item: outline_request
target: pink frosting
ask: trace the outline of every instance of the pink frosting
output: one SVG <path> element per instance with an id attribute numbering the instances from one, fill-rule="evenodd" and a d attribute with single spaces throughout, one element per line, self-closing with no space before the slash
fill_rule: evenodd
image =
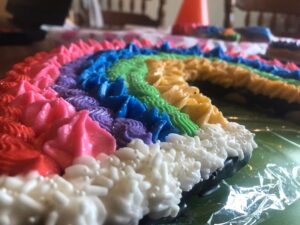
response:
<path id="1" fill-rule="evenodd" d="M 143 39 L 142 38 L 141 43 L 144 47 L 153 47 L 152 43 L 148 40 L 147 39 Z"/>
<path id="2" fill-rule="evenodd" d="M 47 99 L 44 96 L 37 92 L 31 91 L 28 92 L 24 94 L 20 95 L 14 99 L 11 103 L 12 106 L 19 106 L 23 108 L 27 107 L 28 105 L 33 103 L 37 101 L 43 100 Z"/>
<path id="3" fill-rule="evenodd" d="M 299 70 L 299 68 L 296 64 L 292 62 L 288 62 L 286 65 L 286 68 L 290 70 Z"/>
<path id="4" fill-rule="evenodd" d="M 40 92 L 40 89 L 37 87 L 33 85 L 27 81 L 20 81 L 17 86 L 13 88 L 10 91 L 9 89 L 9 93 L 15 96 L 18 96 L 31 91 L 38 92 Z"/>
<path id="5" fill-rule="evenodd" d="M 71 54 L 71 56 L 74 60 L 74 58 L 78 58 L 85 54 L 85 53 L 77 44 L 73 43 L 72 42 L 69 46 L 69 50 Z"/>
<path id="6" fill-rule="evenodd" d="M 125 42 L 121 41 L 105 42 L 99 42 L 92 40 L 86 42 L 80 41 L 65 47 L 65 46 L 52 50 L 50 53 L 42 52 L 27 58 L 21 63 L 14 65 L 11 71 L 6 74 L 8 78 L 19 78 L 18 74 L 24 75 L 24 79 L 20 79 L 17 86 L 11 88 L 8 92 L 16 98 L 9 105 L 20 107 L 23 111 L 20 119 L 22 123 L 33 129 L 39 135 L 34 142 L 34 148 L 42 151 L 45 155 L 34 162 L 34 168 L 43 175 L 47 175 L 50 167 L 55 169 L 51 169 L 51 173 L 56 173 L 63 169 L 71 164 L 75 157 L 86 155 L 91 156 L 97 156 L 99 153 L 112 154 L 116 151 L 116 141 L 112 135 L 103 129 L 89 117 L 88 111 L 84 111 L 76 112 L 71 104 L 60 98 L 53 89 L 49 88 L 59 76 L 59 69 L 61 66 L 87 54 L 91 54 L 96 51 L 110 49 L 119 49 L 125 47 Z M 134 42 L 139 46 L 151 47 L 151 43 L 145 40 L 141 41 L 135 40 Z M 23 169 L 17 169 L 16 174 L 22 173 Z M 60 168 L 55 167 L 57 163 Z M 54 166 L 50 166 L 52 161 Z"/>
<path id="7" fill-rule="evenodd" d="M 36 133 L 40 133 L 44 132 L 55 123 L 60 120 L 74 116 L 75 112 L 74 107 L 63 99 L 59 98 L 54 100 L 40 100 L 28 105 L 25 110 L 21 119 L 24 124 L 33 128 Z"/>
<path id="8" fill-rule="evenodd" d="M 42 147 L 42 151 L 46 154 L 52 158 L 63 168 L 65 168 L 70 165 L 75 157 L 87 155 L 96 157 L 100 153 L 111 154 L 115 152 L 116 148 L 116 141 L 112 135 L 100 127 L 97 122 L 93 121 L 88 115 L 88 111 L 84 110 L 75 114 L 73 117 L 62 120 L 59 124 L 54 125 L 45 135 L 44 140 L 45 141 Z"/>
<path id="9" fill-rule="evenodd" d="M 18 78 L 18 84 L 8 90 L 9 94 L 16 98 L 10 102 L 10 106 L 16 106 L 24 111 L 20 117 L 22 123 L 30 127 L 39 134 L 32 144 L 34 144 L 33 148 L 43 152 L 43 159 L 40 158 L 33 162 L 34 168 L 43 175 L 47 175 L 49 171 L 52 173 L 57 173 L 62 169 L 70 165 L 75 157 L 85 155 L 96 156 L 100 153 L 113 154 L 116 149 L 116 141 L 111 134 L 106 131 L 90 118 L 87 111 L 75 112 L 74 107 L 64 100 L 59 98 L 57 93 L 53 89 L 49 88 L 59 76 L 59 68 L 63 65 L 85 55 L 101 50 L 122 48 L 126 45 L 123 41 L 105 42 L 98 42 L 91 40 L 88 42 L 78 41 L 77 43 L 55 49 L 48 53 L 44 52 L 38 53 L 31 57 L 26 58 L 23 62 L 14 65 L 12 69 L 6 75 L 8 79 Z M 18 174 L 25 170 L 14 167 L 16 169 L 15 173 Z M 24 78 L 20 78 L 19 74 L 23 74 Z M 57 163 L 60 168 L 55 167 Z M 55 169 L 49 170 L 50 167 Z M 52 167 L 51 161 L 54 163 Z"/>
<path id="10" fill-rule="evenodd" d="M 63 65 L 64 64 L 69 63 L 72 59 L 70 55 L 68 53 L 68 49 L 64 46 L 60 46 L 62 47 L 57 48 L 53 50 L 52 49 L 52 54 L 56 54 L 57 58 L 57 61 Z"/>
<path id="11" fill-rule="evenodd" d="M 279 60 L 275 59 L 274 60 L 267 62 L 270 64 L 280 67 L 284 67 L 283 62 L 282 64 Z"/>
<path id="12" fill-rule="evenodd" d="M 54 79 L 46 75 L 43 75 L 38 77 L 32 81 L 33 85 L 34 85 L 42 89 L 52 86 L 55 82 Z"/>
<path id="13" fill-rule="evenodd" d="M 16 106 L 23 108 L 25 108 L 29 105 L 37 101 L 44 100 L 52 100 L 57 98 L 57 94 L 54 90 L 50 88 L 41 90 L 41 89 L 31 84 L 27 81 L 20 81 L 18 85 L 10 90 L 9 93 L 17 97 L 11 102 L 11 105 Z"/>
<path id="14" fill-rule="evenodd" d="M 51 97 L 55 97 L 50 95 L 51 96 L 44 95 L 35 91 L 29 91 L 16 97 L 10 104 L 13 106 L 18 106 L 22 108 L 26 108 L 29 105 L 33 103 L 38 101 L 43 100 L 51 99 Z"/>
<path id="15" fill-rule="evenodd" d="M 103 50 L 103 46 L 97 41 L 93 39 L 89 39 L 88 42 L 89 45 L 92 46 L 93 46 L 95 52 L 98 51 Z"/>
<path id="16" fill-rule="evenodd" d="M 39 64 L 35 65 L 30 72 L 32 74 L 28 74 L 34 79 L 36 79 L 41 76 L 45 76 L 45 75 L 49 76 L 54 79 L 58 77 L 59 75 L 59 70 L 56 65 L 50 62 L 46 62 L 48 63 Z"/>
<path id="17" fill-rule="evenodd" d="M 31 71 L 30 75 L 32 78 L 32 83 L 36 86 L 42 89 L 46 88 L 54 84 L 55 80 L 59 77 L 59 71 L 56 65 L 52 64 L 47 64 L 49 65 L 43 65 L 39 68 L 40 67 L 34 67 L 32 73 Z M 34 70 L 38 70 L 38 72 L 37 72 Z"/>
<path id="18" fill-rule="evenodd" d="M 94 47 L 89 45 L 85 42 L 81 40 L 80 39 L 77 43 L 77 44 L 84 53 L 85 54 L 92 54 L 94 51 Z"/>
<path id="19" fill-rule="evenodd" d="M 112 43 L 108 41 L 104 40 L 106 41 L 104 41 L 101 43 L 104 49 L 104 50 L 113 49 L 115 48 L 114 43 Z"/>

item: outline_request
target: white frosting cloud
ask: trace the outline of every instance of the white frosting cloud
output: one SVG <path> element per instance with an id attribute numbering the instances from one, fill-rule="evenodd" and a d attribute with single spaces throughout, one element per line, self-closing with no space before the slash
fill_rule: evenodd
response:
<path id="1" fill-rule="evenodd" d="M 225 129 L 218 125 L 203 125 L 195 137 L 170 134 L 165 142 L 148 145 L 137 139 L 132 141 L 127 147 L 119 149 L 114 156 L 100 155 L 95 159 L 91 157 L 81 157 L 76 159 L 73 164 L 65 170 L 64 176 L 43 177 L 34 172 L 27 175 L 14 177 L 0 176 L 0 225 L 36 224 L 41 223 L 49 225 L 83 224 L 137 224 L 144 214 L 156 219 L 167 216 L 175 217 L 178 213 L 180 200 L 182 196 L 182 191 L 189 191 L 196 184 L 203 180 L 208 179 L 211 173 L 223 167 L 226 158 L 238 156 L 241 160 L 246 155 L 251 155 L 252 151 L 256 146 L 252 134 L 242 126 L 235 123 L 229 123 Z"/>

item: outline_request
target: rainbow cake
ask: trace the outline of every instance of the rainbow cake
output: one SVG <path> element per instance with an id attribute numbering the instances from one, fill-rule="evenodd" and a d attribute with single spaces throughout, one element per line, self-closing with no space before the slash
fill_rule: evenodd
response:
<path id="1" fill-rule="evenodd" d="M 267 57 L 272 58 L 277 58 L 283 61 L 290 61 L 300 64 L 300 52 L 299 54 L 300 46 L 300 42 L 295 40 L 273 40 L 269 45 L 266 54 Z"/>
<path id="2" fill-rule="evenodd" d="M 190 82 L 208 82 L 227 88 L 243 88 L 255 94 L 299 104 L 299 76 L 284 65 L 275 66 L 273 62 L 227 55 L 219 49 L 204 53 L 198 46 L 190 48 L 172 48 L 169 44 L 153 45 L 144 39 L 127 45 L 123 41 L 105 42 L 90 40 L 86 42 L 81 41 L 46 52 L 41 52 L 15 65 L 0 82 L 0 152 L 0 224 L 138 224 L 145 216 L 155 220 L 165 217 L 176 217 L 180 210 L 180 202 L 190 193 L 200 193 L 209 188 L 207 181 L 217 182 L 229 175 L 249 161 L 253 150 L 256 146 L 254 135 L 243 126 L 227 120 L 216 106 L 196 86 L 191 86 Z M 286 77 L 279 76 L 279 71 L 288 70 Z"/>

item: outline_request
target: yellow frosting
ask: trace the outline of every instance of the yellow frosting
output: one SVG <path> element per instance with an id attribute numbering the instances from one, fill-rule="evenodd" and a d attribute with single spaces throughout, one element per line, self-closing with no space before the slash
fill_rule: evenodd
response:
<path id="1" fill-rule="evenodd" d="M 291 103 L 300 103 L 300 87 L 278 80 L 272 80 L 262 77 L 247 69 L 222 61 L 216 60 L 212 61 L 205 58 L 189 58 L 184 60 L 178 59 L 168 59 L 160 60 L 150 59 L 146 61 L 148 69 L 147 81 L 158 89 L 162 97 L 171 104 L 177 107 L 184 112 L 188 114 L 193 121 L 200 125 L 204 123 L 217 123 L 226 124 L 227 120 L 223 116 L 221 112 L 212 104 L 210 99 L 202 94 L 198 88 L 189 85 L 186 81 L 205 81 L 225 87 L 242 88 L 249 90 L 255 94 L 259 94 L 273 98 L 283 99 Z"/>
<path id="2" fill-rule="evenodd" d="M 211 61 L 205 58 L 190 58 L 182 61 L 185 66 L 181 72 L 185 74 L 186 80 L 195 81 L 208 81 L 215 84 L 225 87 L 243 88 L 247 89 L 255 94 L 260 94 L 272 98 L 276 98 L 285 100 L 290 103 L 300 103 L 300 87 L 278 80 L 271 80 L 267 78 L 258 75 L 251 71 L 241 67 L 234 65 L 228 64 L 227 62 L 215 60 L 216 61 Z"/>
<path id="3" fill-rule="evenodd" d="M 227 121 L 219 110 L 212 104 L 210 99 L 202 94 L 200 92 L 198 88 L 189 85 L 186 80 L 189 78 L 184 72 L 185 66 L 184 61 L 178 60 L 160 60 L 150 59 L 146 61 L 148 67 L 148 71 L 147 80 L 150 84 L 154 86 L 160 91 L 161 97 L 184 112 L 188 114 L 193 121 L 200 125 L 207 123 L 220 123 L 223 125 L 227 123 Z"/>

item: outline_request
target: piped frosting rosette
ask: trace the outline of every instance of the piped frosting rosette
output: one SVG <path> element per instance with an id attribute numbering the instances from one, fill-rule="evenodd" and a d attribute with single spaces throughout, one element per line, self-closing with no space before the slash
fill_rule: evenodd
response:
<path id="1" fill-rule="evenodd" d="M 214 172 L 223 168 L 227 158 L 235 157 L 241 160 L 250 156 L 255 146 L 254 135 L 241 125 L 228 121 L 211 101 L 195 87 L 189 86 L 188 80 L 206 79 L 212 82 L 242 86 L 250 83 L 231 81 L 226 75 L 235 70 L 234 77 L 238 76 L 239 71 L 246 76 L 256 76 L 261 80 L 284 83 L 283 87 L 294 89 L 292 102 L 299 102 L 299 70 L 294 64 L 284 65 L 276 61 L 266 61 L 256 57 L 245 58 L 232 54 L 227 55 L 218 48 L 205 53 L 198 46 L 190 48 L 173 48 L 166 44 L 154 46 L 145 39 L 126 46 L 123 41 L 107 42 L 98 42 L 91 40 L 87 42 L 80 41 L 71 45 L 58 48 L 48 53 L 39 53 L 14 66 L 0 82 L 0 149 L 2 153 L 0 159 L 0 224 L 137 224 L 146 215 L 154 219 L 177 216 L 183 193 L 191 190 L 198 183 L 208 179 Z M 286 98 L 280 91 L 270 97 Z"/>

